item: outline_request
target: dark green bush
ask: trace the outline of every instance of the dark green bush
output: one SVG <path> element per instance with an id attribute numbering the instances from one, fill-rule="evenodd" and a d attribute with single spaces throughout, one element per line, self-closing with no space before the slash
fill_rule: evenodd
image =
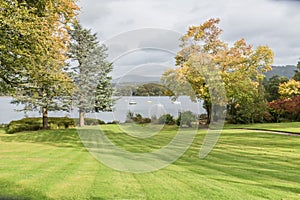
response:
<path id="1" fill-rule="evenodd" d="M 195 114 L 190 111 L 184 111 L 186 112 L 182 112 L 179 116 L 179 117 L 176 122 L 178 126 L 183 126 L 192 127 L 193 124 L 197 124 L 197 119 Z"/>
<path id="2" fill-rule="evenodd" d="M 20 120 L 16 120 L 12 121 L 7 125 L 6 132 L 10 134 L 23 131 L 31 131 L 38 130 L 42 128 L 42 119 L 40 118 L 24 118 Z"/>
<path id="3" fill-rule="evenodd" d="M 173 125 L 177 123 L 176 122 L 172 115 L 168 114 L 167 114 L 160 116 L 158 120 L 158 123 L 161 124 Z"/>
<path id="4" fill-rule="evenodd" d="M 51 126 L 55 127 L 55 125 L 59 126 L 57 127 L 61 129 L 67 128 L 71 128 L 75 127 L 75 123 L 74 119 L 65 117 L 52 117 L 48 118 L 48 124 L 51 129 Z"/>
<path id="5" fill-rule="evenodd" d="M 109 124 L 119 124 L 120 122 L 116 120 L 109 122 L 106 123 Z"/>
<path id="6" fill-rule="evenodd" d="M 140 114 L 135 114 L 129 111 L 127 114 L 126 118 L 125 123 L 128 123 L 135 122 L 139 124 L 151 123 L 151 119 L 149 118 L 145 118 Z"/>
<path id="7" fill-rule="evenodd" d="M 23 131 L 35 131 L 41 129 L 42 129 L 42 118 L 22 118 L 24 119 L 12 121 L 8 124 L 6 128 L 6 132 L 10 134 Z M 50 129 L 62 129 L 75 127 L 75 123 L 73 119 L 64 117 L 49 117 L 48 120 L 48 125 Z"/>

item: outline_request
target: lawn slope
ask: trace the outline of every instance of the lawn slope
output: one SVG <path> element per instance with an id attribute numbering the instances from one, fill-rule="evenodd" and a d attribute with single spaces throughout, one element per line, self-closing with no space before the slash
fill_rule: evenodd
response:
<path id="1" fill-rule="evenodd" d="M 223 131 L 218 143 L 208 157 L 202 160 L 197 157 L 206 131 L 201 130 L 187 152 L 173 164 L 161 170 L 149 173 L 139 174 L 126 173 L 113 170 L 102 164 L 92 157 L 82 145 L 75 129 L 28 132 L 11 135 L 7 135 L 0 131 L 0 199 L 119 199 L 279 199 L 300 199 L 300 138 L 266 133 L 254 132 L 250 130 L 237 130 L 227 129 Z M 176 133 L 176 129 L 168 128 L 152 138 L 142 139 L 133 138 L 121 132 L 116 125 L 106 125 L 101 127 L 113 142 L 127 150 L 135 152 L 151 151 L 167 144 Z"/>

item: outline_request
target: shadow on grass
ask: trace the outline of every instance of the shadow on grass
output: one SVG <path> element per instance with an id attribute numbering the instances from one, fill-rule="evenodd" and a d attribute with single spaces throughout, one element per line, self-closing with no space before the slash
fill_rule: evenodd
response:
<path id="1" fill-rule="evenodd" d="M 24 188 L 21 186 L 8 181 L 2 180 L 0 182 L 1 187 L 0 194 L 0 200 L 27 200 L 40 199 L 38 200 L 46 199 L 44 200 L 51 199 L 44 195 L 43 193 L 36 190 L 28 189 L 29 188 Z"/>

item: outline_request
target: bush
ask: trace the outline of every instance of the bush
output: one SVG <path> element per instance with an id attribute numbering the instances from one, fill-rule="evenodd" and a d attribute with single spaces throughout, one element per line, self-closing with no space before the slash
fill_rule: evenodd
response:
<path id="1" fill-rule="evenodd" d="M 33 131 L 38 130 L 42 128 L 42 119 L 40 118 L 24 118 L 20 120 L 11 121 L 7 126 L 6 132 L 9 134 L 10 134 L 23 131 Z"/>
<path id="2" fill-rule="evenodd" d="M 168 114 L 163 114 L 165 115 L 160 116 L 158 120 L 158 123 L 161 124 L 173 125 L 176 124 L 175 120 L 172 115 Z"/>
<path id="3" fill-rule="evenodd" d="M 99 119 L 89 118 L 84 118 L 84 124 L 89 126 L 90 124 L 90 126 L 97 125 L 105 124 L 105 122 Z M 79 124 L 79 119 L 77 118 L 72 121 L 75 121 L 76 126 L 80 125 Z"/>
<path id="4" fill-rule="evenodd" d="M 0 128 L 6 128 L 7 126 L 7 124 L 0 124 Z"/>
<path id="5" fill-rule="evenodd" d="M 192 127 L 193 123 L 197 123 L 197 119 L 195 114 L 194 114 L 190 111 L 186 111 L 182 113 L 181 113 L 179 117 L 176 122 L 178 126 L 183 126 Z"/>
<path id="6" fill-rule="evenodd" d="M 143 115 L 139 114 L 135 114 L 129 111 L 127 114 L 126 118 L 125 123 L 128 123 L 135 122 L 139 124 L 151 123 L 151 119 L 149 118 L 145 118 L 141 116 Z"/>
<path id="7" fill-rule="evenodd" d="M 48 118 L 48 123 L 50 130 L 52 125 L 52 127 L 57 127 L 54 125 L 56 125 L 60 128 L 62 129 L 67 128 L 71 128 L 75 127 L 75 123 L 74 119 L 65 117 L 52 117 Z"/>
<path id="8" fill-rule="evenodd" d="M 24 119 L 12 121 L 7 125 L 6 132 L 10 134 L 23 131 L 35 131 L 41 129 L 42 129 L 42 118 L 22 118 Z M 61 117 L 49 117 L 48 120 L 48 125 L 50 129 L 62 129 L 75 127 L 75 123 L 73 119 L 64 117 L 60 118 Z"/>
<path id="9" fill-rule="evenodd" d="M 126 118 L 125 123 L 129 123 L 133 122 L 134 114 L 133 112 L 129 111 L 126 116 Z"/>
<path id="10" fill-rule="evenodd" d="M 119 124 L 120 122 L 116 120 L 109 122 L 106 123 L 109 124 Z"/>

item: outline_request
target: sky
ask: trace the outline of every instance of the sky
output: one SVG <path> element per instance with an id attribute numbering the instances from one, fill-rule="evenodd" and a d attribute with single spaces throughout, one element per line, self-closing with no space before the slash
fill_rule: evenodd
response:
<path id="1" fill-rule="evenodd" d="M 253 0 L 249 1 L 245 0 L 169 0 L 81 0 L 79 3 L 81 10 L 79 17 L 80 21 L 84 27 L 90 29 L 97 34 L 99 41 L 107 45 L 110 60 L 114 62 L 115 69 L 114 76 L 120 77 L 126 74 L 134 75 L 136 71 L 143 73 L 149 76 L 155 76 L 160 74 L 167 68 L 174 66 L 174 56 L 179 49 L 179 37 L 185 33 L 190 25 L 199 25 L 211 18 L 220 18 L 220 26 L 223 30 L 221 38 L 229 44 L 233 44 L 237 40 L 244 38 L 248 44 L 252 44 L 254 48 L 259 45 L 268 45 L 274 52 L 274 65 L 296 65 L 300 57 L 300 0 Z M 150 68 L 154 70 L 147 70 L 145 70 Z"/>

